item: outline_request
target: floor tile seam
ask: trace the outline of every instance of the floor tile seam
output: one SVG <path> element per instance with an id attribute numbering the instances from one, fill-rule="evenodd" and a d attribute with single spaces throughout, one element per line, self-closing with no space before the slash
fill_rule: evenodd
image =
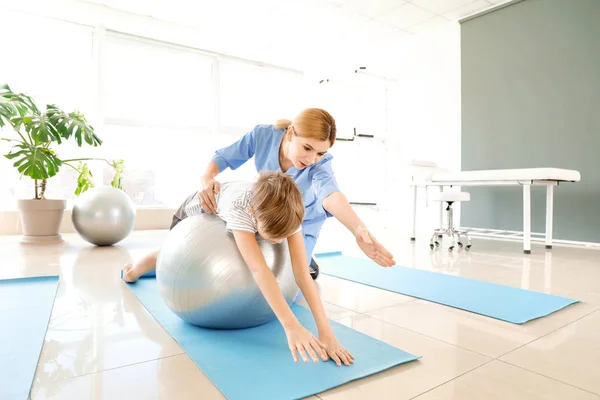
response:
<path id="1" fill-rule="evenodd" d="M 533 343 L 546 337 L 547 336 L 552 334 L 573 324 L 595 313 L 600 312 L 600 308 L 599 308 L 583 315 L 578 318 L 574 320 L 559 326 L 552 330 L 534 339 L 515 348 L 495 358 L 500 359 L 520 349 Z"/>
<path id="2" fill-rule="evenodd" d="M 128 364 L 122 365 L 100 370 L 79 375 L 63 379 L 62 381 L 67 381 L 83 377 L 114 370 L 142 364 L 150 362 L 158 361 L 174 357 L 183 355 L 187 355 L 187 353 L 183 351 L 183 352 L 153 359 L 136 362 Z M 55 381 L 50 383 L 55 383 L 59 381 Z"/>
<path id="3" fill-rule="evenodd" d="M 446 344 L 459 349 L 464 350 L 477 355 L 485 357 L 491 360 L 496 359 L 497 357 L 486 354 L 452 343 L 446 341 L 426 334 L 388 321 L 378 318 L 374 316 L 366 315 L 379 321 L 386 323 L 418 335 L 430 339 Z"/>
<path id="4" fill-rule="evenodd" d="M 453 381 L 467 374 L 471 373 L 476 370 L 483 367 L 488 364 L 496 360 L 494 359 L 490 359 L 483 363 L 460 374 L 433 387 L 417 395 L 410 398 L 409 400 L 417 399 L 421 396 L 440 387 Z"/>
<path id="5" fill-rule="evenodd" d="M 497 359 L 496 361 L 527 371 L 537 375 L 551 380 L 559 383 L 564 384 L 573 388 L 578 389 L 596 396 L 600 396 L 600 392 L 597 393 L 577 386 L 571 383 L 552 377 L 530 369 L 504 360 Z"/>

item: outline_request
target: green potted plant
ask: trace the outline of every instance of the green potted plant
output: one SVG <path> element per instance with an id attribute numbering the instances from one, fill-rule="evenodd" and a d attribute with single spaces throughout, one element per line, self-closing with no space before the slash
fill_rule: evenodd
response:
<path id="1" fill-rule="evenodd" d="M 102 144 L 91 125 L 87 122 L 84 115 L 76 110 L 68 114 L 55 105 L 49 104 L 43 112 L 31 97 L 25 94 L 13 92 L 7 84 L 0 86 L 0 128 L 10 125 L 16 136 L 9 138 L 1 138 L 13 144 L 11 150 L 3 156 L 14 162 L 13 165 L 22 176 L 27 176 L 34 180 L 33 199 L 18 199 L 18 206 L 21 216 L 25 242 L 41 243 L 46 242 L 57 242 L 63 240 L 58 233 L 67 200 L 46 199 L 45 194 L 48 180 L 57 174 L 63 165 L 69 166 L 81 173 L 82 172 L 70 163 L 92 158 L 68 159 L 61 159 L 52 148 L 68 140 L 74 139 L 80 148 L 85 144 L 96 147 Z"/>

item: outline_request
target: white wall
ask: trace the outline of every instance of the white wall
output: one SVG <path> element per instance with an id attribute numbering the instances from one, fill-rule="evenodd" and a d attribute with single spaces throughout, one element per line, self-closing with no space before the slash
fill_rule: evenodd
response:
<path id="1" fill-rule="evenodd" d="M 404 60 L 400 78 L 390 96 L 390 125 L 389 134 L 386 140 L 387 156 L 387 181 L 384 209 L 387 215 L 388 226 L 407 233 L 410 228 L 410 212 L 411 202 L 409 161 L 413 159 L 422 159 L 436 162 L 443 169 L 460 170 L 461 133 L 460 62 L 460 25 L 450 24 L 435 31 L 417 36 L 407 44 L 398 56 Z M 424 206 L 426 193 L 422 189 L 420 193 L 418 215 L 423 216 L 418 223 L 418 230 L 428 232 L 438 224 L 439 208 L 436 204 L 431 204 L 427 210 Z"/>
<path id="2" fill-rule="evenodd" d="M 337 137 L 341 139 L 355 139 L 352 141 L 337 141 L 329 152 L 334 156 L 333 164 L 338 184 L 348 199 L 355 203 L 377 203 L 381 202 L 384 185 L 384 157 L 385 153 L 383 142 L 387 133 L 387 90 L 393 85 L 394 81 L 370 75 L 368 69 L 355 73 L 353 69 L 339 70 L 323 70 L 319 73 L 311 70 L 306 75 L 306 107 L 320 107 L 329 111 L 336 120 L 337 128 Z M 355 128 L 357 135 L 367 134 L 375 138 L 353 137 Z M 328 82 L 319 83 L 319 79 L 329 79 Z"/>

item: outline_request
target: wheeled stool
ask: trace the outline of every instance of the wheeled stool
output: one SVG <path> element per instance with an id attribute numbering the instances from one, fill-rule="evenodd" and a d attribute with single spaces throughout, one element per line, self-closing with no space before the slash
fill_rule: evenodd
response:
<path id="1" fill-rule="evenodd" d="M 463 236 L 468 240 L 464 250 L 469 250 L 471 247 L 471 240 L 468 235 L 467 231 L 454 229 L 453 220 L 453 210 L 452 205 L 456 202 L 465 202 L 470 201 L 470 194 L 467 192 L 441 192 L 439 193 L 435 193 L 431 195 L 430 199 L 434 201 L 447 202 L 448 227 L 446 229 L 440 228 L 435 230 L 430 240 L 430 244 L 431 250 L 439 246 L 438 236 L 446 235 L 452 237 L 452 245 L 447 249 L 452 252 L 458 244 L 459 249 L 463 247 L 463 243 L 461 240 L 461 236 Z"/>

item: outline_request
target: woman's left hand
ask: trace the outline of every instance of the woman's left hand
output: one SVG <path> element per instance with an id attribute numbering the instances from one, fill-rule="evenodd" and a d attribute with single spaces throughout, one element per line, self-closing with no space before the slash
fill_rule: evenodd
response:
<path id="1" fill-rule="evenodd" d="M 358 245 L 365 254 L 379 265 L 385 267 L 389 267 L 395 265 L 395 262 L 391 253 L 379 242 L 376 239 L 366 228 L 364 228 L 356 231 L 356 240 Z"/>

